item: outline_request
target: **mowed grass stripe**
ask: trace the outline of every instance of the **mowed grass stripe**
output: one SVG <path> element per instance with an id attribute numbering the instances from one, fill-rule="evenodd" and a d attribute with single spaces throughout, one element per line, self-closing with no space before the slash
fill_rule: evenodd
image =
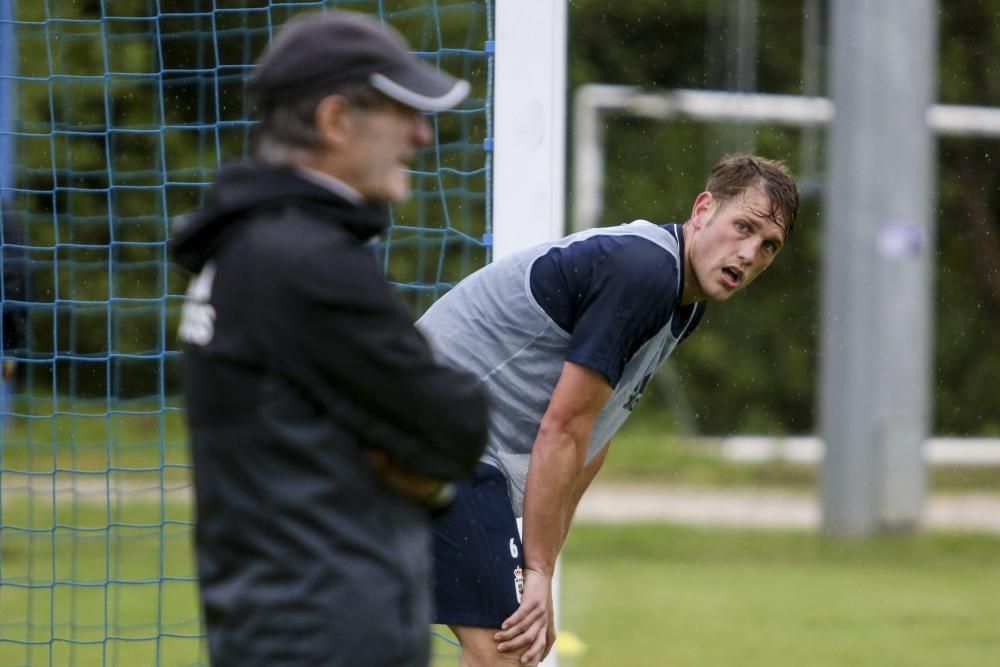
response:
<path id="1" fill-rule="evenodd" d="M 600 526 L 583 524 L 575 527 L 567 545 L 563 568 L 562 627 L 578 636 L 588 648 L 582 656 L 566 659 L 567 667 L 616 666 L 726 667 L 744 665 L 833 667 L 901 665 L 924 667 L 979 667 L 997 662 L 1000 651 L 1000 539 L 995 536 L 944 534 L 887 537 L 861 542 L 834 541 L 812 533 L 775 531 L 738 531 L 657 525 Z"/>

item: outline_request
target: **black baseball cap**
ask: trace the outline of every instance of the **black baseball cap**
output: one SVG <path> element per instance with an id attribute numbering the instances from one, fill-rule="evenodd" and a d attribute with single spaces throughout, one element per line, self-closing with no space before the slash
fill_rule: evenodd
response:
<path id="1" fill-rule="evenodd" d="M 394 29 L 368 16 L 350 12 L 335 11 L 322 13 L 313 12 L 300 15 L 287 23 L 266 49 L 249 81 L 249 91 L 265 106 L 326 90 L 334 91 L 341 84 L 366 82 L 385 95 L 409 107 L 423 111 L 441 111 L 453 107 L 465 98 L 469 90 L 469 83 L 436 69 L 412 54 L 404 38 Z"/>

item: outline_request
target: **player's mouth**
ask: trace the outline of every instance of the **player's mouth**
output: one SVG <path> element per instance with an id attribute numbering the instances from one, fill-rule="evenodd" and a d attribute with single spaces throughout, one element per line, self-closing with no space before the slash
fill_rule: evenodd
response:
<path id="1" fill-rule="evenodd" d="M 726 266 L 721 270 L 724 284 L 730 289 L 737 289 L 743 280 L 744 274 L 740 269 L 730 266 Z"/>

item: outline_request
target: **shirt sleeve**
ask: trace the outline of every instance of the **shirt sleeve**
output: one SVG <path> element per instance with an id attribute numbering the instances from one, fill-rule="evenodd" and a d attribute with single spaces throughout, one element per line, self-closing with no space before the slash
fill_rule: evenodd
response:
<path id="1" fill-rule="evenodd" d="M 572 336 L 565 360 L 583 365 L 602 374 L 613 388 L 619 382 L 625 366 L 639 348 L 667 323 L 677 303 L 679 268 L 676 258 L 667 250 L 643 237 L 632 235 L 595 235 L 566 246 L 554 248 L 537 260 L 531 268 L 530 283 L 534 298 L 552 319 Z"/>

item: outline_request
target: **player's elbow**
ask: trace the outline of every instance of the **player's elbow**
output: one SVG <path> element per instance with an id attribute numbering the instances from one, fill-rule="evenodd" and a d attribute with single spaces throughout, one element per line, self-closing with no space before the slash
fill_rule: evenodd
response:
<path id="1" fill-rule="evenodd" d="M 581 466 L 589 443 L 589 439 L 593 421 L 549 411 L 542 419 L 536 441 L 536 446 L 540 446 L 547 450 L 575 456 Z"/>

